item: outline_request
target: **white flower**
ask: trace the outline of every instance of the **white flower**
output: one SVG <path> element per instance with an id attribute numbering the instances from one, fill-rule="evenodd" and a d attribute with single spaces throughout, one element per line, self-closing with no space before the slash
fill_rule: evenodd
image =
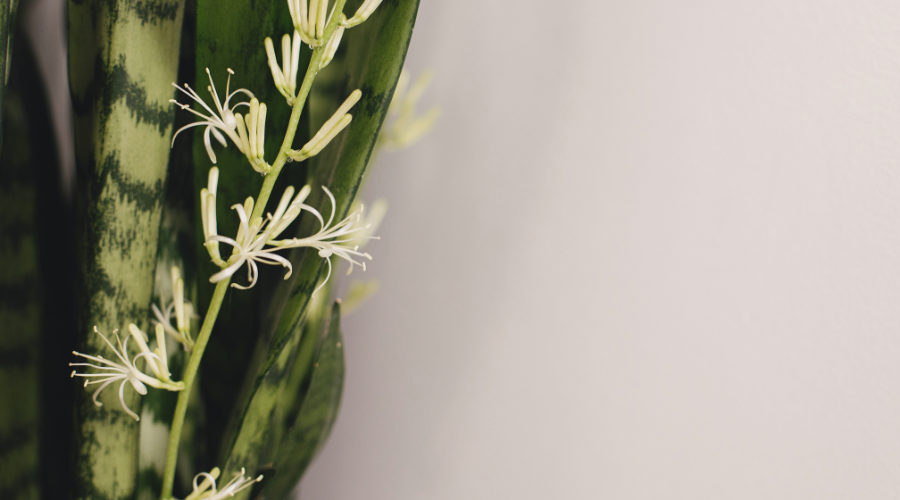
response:
<path id="1" fill-rule="evenodd" d="M 216 157 L 212 147 L 210 135 L 214 136 L 219 143 L 227 148 L 227 143 L 223 134 L 227 135 L 248 159 L 255 170 L 265 174 L 272 169 L 264 160 L 264 141 L 266 106 L 260 103 L 249 90 L 241 89 L 230 92 L 230 78 L 234 73 L 229 67 L 224 104 L 220 102 L 209 69 L 206 68 L 210 83 L 207 89 L 213 98 L 216 110 L 214 110 L 187 84 L 181 87 L 174 83 L 172 85 L 198 103 L 210 114 L 207 115 L 192 109 L 188 104 L 182 104 L 173 99 L 169 101 L 202 118 L 202 120 L 182 127 L 173 135 L 173 143 L 178 134 L 185 129 L 205 125 L 204 144 L 211 163 L 216 164 Z M 230 99 L 241 92 L 250 98 L 250 102 L 240 102 L 229 107 Z M 247 106 L 249 109 L 246 117 L 234 111 L 240 106 Z"/>
<path id="2" fill-rule="evenodd" d="M 416 106 L 421 97 L 432 81 L 432 74 L 428 72 L 423 72 L 409 89 L 410 78 L 408 72 L 404 69 L 401 73 L 390 105 L 384 125 L 378 139 L 378 144 L 389 149 L 401 149 L 410 146 L 431 130 L 440 113 L 440 108 L 434 107 L 425 114 L 420 116 L 416 116 Z"/>
<path id="3" fill-rule="evenodd" d="M 326 25 L 333 14 L 333 7 L 329 13 L 328 0 L 288 0 L 289 11 L 296 31 L 300 34 L 303 41 L 313 47 L 318 47 L 323 45 Z M 352 18 L 348 19 L 341 13 L 341 19 L 340 28 L 351 28 L 365 21 L 380 4 L 382 0 L 365 0 Z"/>
<path id="4" fill-rule="evenodd" d="M 284 240 L 274 240 L 276 235 L 272 236 L 268 244 L 279 248 L 292 248 L 311 247 L 317 249 L 320 257 L 325 258 L 328 265 L 328 273 L 324 281 L 314 290 L 314 295 L 327 283 L 332 271 L 331 256 L 335 256 L 347 261 L 350 265 L 347 275 L 352 272 L 354 264 L 366 270 L 365 262 L 354 260 L 361 257 L 370 260 L 373 256 L 359 251 L 360 244 L 366 240 L 379 238 L 365 232 L 373 226 L 369 223 L 360 223 L 364 209 L 361 204 L 359 209 L 353 212 L 340 222 L 332 226 L 333 219 L 336 211 L 336 204 L 334 196 L 326 187 L 322 186 L 331 203 L 332 209 L 329 219 L 326 223 L 319 212 L 311 207 L 304 205 L 304 208 L 311 212 L 320 222 L 320 230 L 314 235 L 304 238 L 296 238 Z"/>
<path id="5" fill-rule="evenodd" d="M 363 208 L 355 211 L 339 223 L 332 225 L 337 205 L 332 194 L 326 187 L 322 187 L 329 199 L 332 207 L 331 217 L 326 222 L 318 210 L 304 203 L 311 189 L 307 184 L 295 197 L 292 185 L 286 189 L 274 214 L 268 214 L 265 219 L 259 218 L 249 219 L 248 214 L 253 212 L 254 200 L 249 197 L 243 205 L 237 204 L 231 207 L 238 212 L 240 223 L 238 233 L 234 239 L 216 234 L 214 187 L 218 178 L 218 169 L 214 167 L 210 170 L 209 187 L 202 190 L 201 197 L 207 200 L 202 213 L 204 233 L 212 260 L 223 269 L 209 278 L 211 283 L 216 283 L 232 276 L 246 263 L 248 268 L 248 286 L 232 284 L 235 288 L 246 289 L 254 286 L 258 278 L 258 264 L 281 265 L 288 269 L 285 280 L 291 275 L 292 266 L 289 260 L 275 253 L 283 249 L 307 247 L 316 248 L 320 257 L 328 259 L 329 268 L 327 280 L 331 273 L 331 263 L 329 257 L 333 255 L 348 261 L 352 266 L 357 265 L 365 269 L 365 263 L 355 260 L 360 257 L 372 260 L 369 254 L 359 252 L 358 242 L 377 238 L 364 233 L 371 225 L 359 224 Z M 276 239 L 304 210 L 309 212 L 321 223 L 318 233 L 308 237 L 280 240 Z M 218 248 L 218 243 L 225 243 L 235 248 L 227 263 L 221 259 Z"/>
<path id="6" fill-rule="evenodd" d="M 190 319 L 198 317 L 193 312 L 192 303 L 184 300 L 184 282 L 180 275 L 178 267 L 172 266 L 171 271 L 173 298 L 172 302 L 167 306 L 161 301 L 162 309 L 153 303 L 151 307 L 156 318 L 155 323 L 162 325 L 165 331 L 183 345 L 186 351 L 190 352 L 193 345 L 193 341 L 190 335 Z M 171 323 L 173 316 L 177 324 L 173 327 Z"/>
<path id="7" fill-rule="evenodd" d="M 101 356 L 93 356 L 73 351 L 74 354 L 100 364 L 82 363 L 69 363 L 69 366 L 85 366 L 100 370 L 100 373 L 77 373 L 77 369 L 72 371 L 71 378 L 76 376 L 86 378 L 84 386 L 95 384 L 102 384 L 93 394 L 93 402 L 98 406 L 103 406 L 97 399 L 100 392 L 109 385 L 120 380 L 119 399 L 124 410 L 136 420 L 140 420 L 139 416 L 128 408 L 124 400 L 124 389 L 126 382 L 131 384 L 135 391 L 142 395 L 147 393 L 146 384 L 156 388 L 178 391 L 185 389 L 183 382 L 173 382 L 167 366 L 167 355 L 165 347 L 165 334 L 161 325 L 157 325 L 156 332 L 159 346 L 153 353 L 148 348 L 145 339 L 146 335 L 133 324 L 128 326 L 131 334 L 142 351 L 130 360 L 127 353 L 128 338 L 122 343 L 117 330 L 113 333 L 117 341 L 118 349 L 95 326 L 94 330 L 113 351 L 121 364 L 106 359 Z M 135 362 L 142 357 L 156 377 L 151 377 L 136 368 Z"/>
<path id="8" fill-rule="evenodd" d="M 323 125 L 314 137 L 299 150 L 288 150 L 286 155 L 295 161 L 302 161 L 318 154 L 339 133 L 352 121 L 352 116 L 348 112 L 360 99 L 362 95 L 361 91 L 358 89 L 351 93 L 345 101 Z"/>
<path id="9" fill-rule="evenodd" d="M 269 229 L 262 234 L 258 234 L 265 224 L 262 220 L 256 221 L 251 225 L 246 212 L 252 212 L 253 204 L 253 198 L 248 198 L 243 206 L 238 204 L 232 206 L 238 213 L 240 220 L 240 225 L 237 238 L 234 239 L 219 235 L 213 235 L 209 237 L 215 241 L 228 244 L 234 247 L 234 253 L 227 263 L 227 267 L 210 277 L 210 283 L 216 283 L 233 275 L 246 262 L 248 266 L 248 275 L 249 285 L 245 287 L 234 283 L 230 286 L 241 289 L 247 289 L 255 286 L 258 276 L 258 270 L 257 263 L 272 265 L 279 264 L 289 269 L 285 279 L 289 277 L 292 269 L 289 261 L 284 257 L 274 254 L 274 249 L 264 249 L 269 234 L 274 225 L 269 224 Z"/>
<path id="10" fill-rule="evenodd" d="M 217 480 L 220 474 L 220 470 L 217 467 L 212 469 L 209 473 L 201 473 L 196 476 L 193 481 L 193 492 L 183 500 L 221 500 L 230 497 L 234 497 L 236 493 L 248 488 L 263 479 L 263 475 L 259 475 L 256 479 L 245 477 L 246 472 L 243 467 L 240 473 L 235 473 L 234 478 L 221 489 L 217 489 Z M 202 478 L 203 480 L 199 485 L 198 480 Z"/>

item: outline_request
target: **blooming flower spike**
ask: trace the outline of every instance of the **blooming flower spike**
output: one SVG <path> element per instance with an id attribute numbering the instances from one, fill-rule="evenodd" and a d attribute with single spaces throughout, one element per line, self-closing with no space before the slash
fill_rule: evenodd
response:
<path id="1" fill-rule="evenodd" d="M 302 161 L 316 155 L 340 132 L 351 122 L 352 116 L 347 112 L 358 102 L 362 95 L 361 91 L 357 89 L 353 92 L 350 95 L 329 120 L 325 122 L 315 136 L 299 150 L 291 150 L 287 152 L 288 156 L 295 161 Z"/>
<path id="2" fill-rule="evenodd" d="M 136 420 L 140 420 L 139 416 L 128 408 L 124 399 L 124 388 L 126 383 L 130 383 L 136 392 L 142 395 L 147 393 L 147 385 L 156 388 L 177 391 L 184 390 L 184 383 L 171 381 L 166 361 L 163 356 L 165 349 L 150 352 L 145 341 L 143 333 L 133 324 L 128 327 L 131 334 L 142 351 L 133 358 L 128 358 L 128 338 L 122 342 L 116 330 L 113 334 L 117 342 L 115 346 L 95 326 L 94 330 L 113 351 L 120 364 L 100 356 L 93 356 L 73 351 L 75 355 L 96 363 L 69 363 L 69 366 L 81 366 L 93 368 L 100 373 L 79 373 L 74 369 L 70 376 L 86 378 L 84 387 L 94 384 L 101 384 L 93 394 L 93 402 L 98 406 L 103 406 L 97 399 L 101 391 L 114 382 L 122 381 L 119 387 L 119 401 L 124 410 Z M 135 364 L 139 358 L 143 358 L 157 377 L 150 377 L 138 369 Z M 157 339 L 162 338 L 164 347 L 164 334 L 160 326 L 157 330 Z"/>
<path id="3" fill-rule="evenodd" d="M 252 211 L 252 197 L 244 205 L 236 204 L 231 207 L 237 211 L 240 221 L 240 225 L 237 237 L 234 239 L 218 235 L 210 236 L 212 240 L 231 245 L 234 249 L 233 253 L 222 270 L 210 277 L 210 283 L 217 283 L 231 276 L 246 263 L 248 267 L 248 285 L 244 286 L 234 283 L 230 286 L 241 289 L 247 289 L 255 286 L 258 278 L 258 268 L 257 264 L 278 265 L 288 268 L 288 272 L 285 278 L 289 277 L 292 270 L 290 262 L 285 258 L 275 254 L 273 249 L 264 249 L 269 233 L 258 234 L 265 224 L 255 221 L 252 225 L 246 213 Z M 293 193 L 292 187 L 289 193 Z"/>
<path id="4" fill-rule="evenodd" d="M 361 224 L 362 206 L 339 223 L 332 225 L 336 208 L 336 202 L 331 192 L 323 186 L 325 192 L 330 201 L 332 212 L 327 223 L 317 209 L 303 203 L 310 192 L 309 186 L 305 186 L 295 197 L 293 187 L 287 188 L 274 214 L 268 214 L 265 220 L 260 219 L 250 220 L 247 214 L 253 210 L 253 198 L 248 198 L 244 205 L 233 205 L 240 219 L 240 227 L 235 239 L 217 235 L 208 236 L 212 240 L 227 244 L 234 248 L 233 254 L 226 263 L 220 264 L 222 270 L 210 277 L 210 282 L 216 283 L 230 277 L 246 263 L 249 284 L 245 286 L 234 284 L 230 286 L 243 289 L 255 286 L 258 278 L 258 264 L 279 265 L 288 268 L 285 279 L 290 276 L 292 269 L 290 261 L 274 253 L 283 249 L 309 247 L 318 249 L 318 255 L 328 261 L 329 270 L 325 280 L 314 292 L 318 292 L 331 275 L 330 256 L 336 256 L 352 264 L 365 269 L 365 263 L 356 258 L 372 259 L 370 254 L 359 252 L 359 245 L 367 239 L 378 239 L 365 232 L 372 227 L 371 223 Z M 320 230 L 315 234 L 306 238 L 276 239 L 296 218 L 304 209 L 312 214 L 320 223 Z"/>

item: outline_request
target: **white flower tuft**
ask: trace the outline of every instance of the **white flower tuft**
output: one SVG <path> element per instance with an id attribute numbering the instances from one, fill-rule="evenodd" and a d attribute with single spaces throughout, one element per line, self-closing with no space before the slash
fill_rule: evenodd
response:
<path id="1" fill-rule="evenodd" d="M 173 82 L 174 87 L 201 105 L 209 115 L 193 110 L 188 104 L 183 104 L 173 99 L 169 101 L 198 116 L 203 120 L 183 126 L 174 134 L 172 143 L 181 131 L 198 126 L 207 126 L 204 135 L 204 144 L 211 163 L 216 164 L 216 157 L 212 147 L 211 134 L 223 146 L 228 147 L 223 132 L 248 159 L 254 169 L 263 174 L 267 173 L 272 169 L 264 160 L 263 142 L 265 129 L 266 105 L 260 103 L 249 90 L 241 89 L 230 92 L 230 79 L 234 72 L 228 68 L 229 76 L 226 85 L 225 102 L 220 102 L 209 69 L 207 68 L 210 84 L 207 88 L 214 100 L 215 110 L 209 107 L 196 91 L 186 84 L 182 88 Z M 251 99 L 247 102 L 240 102 L 229 107 L 230 100 L 241 92 Z M 246 117 L 234 111 L 241 105 L 249 108 Z"/>
<path id="2" fill-rule="evenodd" d="M 140 420 L 139 416 L 128 408 L 124 399 L 124 389 L 126 382 L 131 384 L 135 391 L 142 395 L 147 393 L 146 385 L 172 391 L 184 390 L 184 382 L 173 382 L 167 364 L 167 355 L 165 345 L 165 333 L 162 325 L 157 325 L 156 330 L 158 348 L 151 352 L 146 343 L 146 336 L 136 325 L 132 324 L 128 326 L 132 337 L 139 346 L 141 352 L 129 360 L 127 348 L 128 337 L 123 344 L 118 334 L 118 330 L 112 332 L 118 342 L 116 347 L 95 326 L 94 330 L 112 350 L 121 363 L 117 363 L 106 359 L 101 356 L 93 356 L 73 351 L 76 356 L 82 357 L 99 364 L 83 363 L 69 363 L 69 366 L 84 366 L 100 370 L 100 373 L 77 373 L 77 369 L 72 371 L 71 377 L 82 377 L 86 379 L 84 385 L 101 384 L 93 395 L 93 402 L 98 406 L 103 406 L 97 399 L 101 391 L 114 382 L 121 380 L 119 391 L 119 398 L 122 408 L 136 420 Z M 135 364 L 141 357 L 153 373 L 154 377 L 149 376 L 136 368 Z"/>
<path id="3" fill-rule="evenodd" d="M 209 473 L 204 472 L 196 475 L 192 484 L 194 491 L 183 500 L 221 500 L 232 497 L 237 493 L 252 486 L 263 479 L 263 475 L 253 478 L 246 477 L 246 471 L 243 467 L 240 472 L 234 474 L 234 478 L 221 489 L 217 489 L 217 481 L 220 475 L 220 471 L 217 467 L 212 469 Z M 202 482 L 197 483 L 202 477 Z"/>
<path id="4" fill-rule="evenodd" d="M 219 172 L 214 166 L 210 173 L 210 186 L 202 190 L 201 197 L 207 200 L 202 215 L 207 248 L 214 262 L 223 269 L 210 277 L 210 283 L 217 283 L 232 276 L 246 263 L 249 283 L 245 286 L 233 282 L 232 287 L 246 289 L 255 286 L 259 275 L 258 264 L 279 265 L 287 268 L 286 279 L 292 274 L 292 266 L 289 260 L 275 253 L 283 249 L 308 247 L 317 249 L 319 257 L 327 259 L 329 268 L 327 280 L 331 273 L 330 256 L 336 256 L 351 264 L 365 269 L 365 264 L 360 258 L 371 260 L 371 255 L 359 251 L 359 246 L 366 241 L 377 238 L 368 232 L 373 224 L 362 221 L 363 206 L 332 226 L 336 209 L 336 202 L 333 195 L 326 187 L 322 187 L 331 204 L 331 214 L 327 222 L 318 210 L 304 203 L 311 190 L 310 186 L 304 186 L 297 195 L 291 185 L 286 189 L 274 214 L 268 214 L 265 219 L 258 217 L 250 219 L 255 202 L 250 197 L 242 204 L 232 205 L 240 220 L 239 231 L 234 239 L 217 234 L 215 228 L 215 186 Z M 320 231 L 308 237 L 277 240 L 282 233 L 303 211 L 307 211 L 320 222 Z M 226 262 L 222 260 L 218 251 L 219 242 L 233 247 L 233 253 Z"/>

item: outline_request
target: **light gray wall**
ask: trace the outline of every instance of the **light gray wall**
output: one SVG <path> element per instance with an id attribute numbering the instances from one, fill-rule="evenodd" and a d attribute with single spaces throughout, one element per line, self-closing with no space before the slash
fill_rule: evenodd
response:
<path id="1" fill-rule="evenodd" d="M 900 42 L 900 4 L 894 0 L 618 1 L 423 1 L 407 66 L 415 72 L 431 67 L 438 74 L 428 102 L 441 104 L 445 112 L 435 132 L 411 151 L 382 156 L 366 197 L 387 196 L 392 204 L 367 275 L 381 280 L 381 292 L 345 324 L 349 369 L 343 408 L 330 442 L 303 482 L 304 498 L 312 500 L 587 499 L 891 499 L 900 497 Z"/>

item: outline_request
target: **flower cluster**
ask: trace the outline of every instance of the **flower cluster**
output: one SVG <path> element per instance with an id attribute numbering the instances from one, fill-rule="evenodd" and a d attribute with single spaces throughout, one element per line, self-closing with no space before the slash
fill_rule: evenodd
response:
<path id="1" fill-rule="evenodd" d="M 215 137 L 218 142 L 227 147 L 224 132 L 247 158 L 254 170 L 265 175 L 272 167 L 264 160 L 265 122 L 268 108 L 256 99 L 251 92 L 245 89 L 240 89 L 230 92 L 230 79 L 233 72 L 229 69 L 229 76 L 226 85 L 226 100 L 221 104 L 208 68 L 207 70 L 210 80 L 209 91 L 214 101 L 215 111 L 187 84 L 181 87 L 173 83 L 176 88 L 200 104 L 209 114 L 204 114 L 192 109 L 189 105 L 170 100 L 183 109 L 203 118 L 203 120 L 189 124 L 179 129 L 175 135 L 188 128 L 205 125 L 204 142 L 208 156 L 214 165 L 216 160 L 210 137 Z M 352 121 L 352 116 L 348 112 L 361 98 L 361 91 L 355 89 L 345 101 L 310 141 L 299 150 L 288 150 L 287 155 L 294 161 L 302 161 L 317 154 L 341 131 Z M 272 64 L 273 75 L 277 83 L 281 82 L 279 89 L 289 100 L 293 99 L 294 86 L 283 83 L 285 74 L 295 76 L 294 60 L 289 53 L 285 60 L 286 66 L 283 72 L 276 64 Z M 230 100 L 239 92 L 251 97 L 249 101 L 236 103 L 229 108 Z M 240 105 L 248 108 L 246 116 L 235 112 Z M 289 60 L 291 68 L 287 68 Z"/>
<path id="2" fill-rule="evenodd" d="M 266 218 L 258 217 L 250 218 L 254 205 L 254 198 L 248 198 L 243 205 L 237 204 L 232 206 L 240 220 L 239 230 L 235 238 L 218 235 L 217 230 L 215 197 L 218 178 L 218 169 L 214 167 L 210 170 L 208 186 L 201 191 L 201 214 L 207 249 L 213 262 L 223 269 L 212 276 L 209 282 L 216 283 L 230 277 L 246 263 L 249 283 L 246 287 L 235 283 L 230 286 L 241 289 L 252 288 L 258 280 L 258 264 L 280 265 L 288 269 L 286 280 L 293 270 L 290 261 L 274 252 L 285 249 L 306 247 L 315 248 L 319 256 L 326 259 L 329 265 L 328 277 L 331 273 L 331 263 L 329 257 L 336 256 L 352 264 L 365 268 L 365 263 L 355 259 L 360 257 L 371 260 L 370 254 L 359 252 L 359 242 L 377 238 L 365 233 L 372 225 L 360 223 L 363 211 L 361 207 L 339 222 L 333 225 L 336 203 L 332 194 L 326 187 L 322 187 L 333 207 L 327 223 L 319 211 L 304 203 L 311 191 L 310 185 L 304 186 L 297 195 L 291 185 L 286 189 L 274 214 L 267 214 Z M 318 232 L 305 238 L 277 239 L 281 234 L 305 209 L 318 220 L 320 227 Z M 218 243 L 223 243 L 233 247 L 232 255 L 226 261 L 222 259 Z"/>
<path id="3" fill-rule="evenodd" d="M 201 473 L 195 476 L 192 485 L 194 490 L 183 500 L 222 500 L 226 498 L 234 497 L 236 493 L 251 487 L 256 483 L 263 479 L 262 474 L 255 478 L 251 478 L 245 477 L 246 472 L 243 467 L 240 473 L 235 473 L 234 478 L 221 489 L 217 489 L 217 481 L 220 475 L 220 471 L 217 467 L 212 469 L 209 473 Z M 202 477 L 202 482 L 197 483 Z"/>
<path id="4" fill-rule="evenodd" d="M 214 101 L 214 109 L 205 102 L 196 91 L 186 83 L 182 86 L 173 83 L 174 87 L 200 105 L 199 111 L 174 99 L 169 101 L 198 116 L 201 120 L 182 127 L 174 134 L 172 143 L 181 131 L 198 126 L 205 126 L 204 144 L 211 163 L 216 164 L 216 157 L 212 144 L 213 136 L 222 146 L 227 147 L 226 135 L 247 158 L 254 170 L 264 175 L 271 171 L 272 167 L 265 159 L 265 127 L 267 108 L 247 89 L 230 90 L 230 80 L 234 72 L 229 68 L 224 102 L 220 101 L 210 72 L 207 68 L 210 84 L 207 88 Z M 289 105 L 293 105 L 296 98 L 301 42 L 305 42 L 312 48 L 326 46 L 315 72 L 326 66 L 332 59 L 342 38 L 344 29 L 358 25 L 367 19 L 380 4 L 382 0 L 365 0 L 352 18 L 347 19 L 341 12 L 341 24 L 328 38 L 325 32 L 328 21 L 334 14 L 334 6 L 329 10 L 328 0 L 287 0 L 295 29 L 292 37 L 286 34 L 282 39 L 282 62 L 279 66 L 272 38 L 265 38 L 264 45 L 275 85 Z M 287 151 L 289 157 L 295 161 L 301 161 L 315 155 L 331 141 L 353 119 L 347 112 L 359 99 L 361 94 L 358 90 L 353 92 L 335 114 L 304 147 L 297 151 Z M 237 94 L 244 94 L 250 100 L 229 104 Z M 240 105 L 248 107 L 246 115 L 235 112 Z"/>
<path id="5" fill-rule="evenodd" d="M 95 327 L 94 331 L 103 339 L 121 363 L 111 361 L 101 356 L 93 356 L 73 351 L 76 356 L 82 357 L 98 364 L 86 363 L 69 363 L 69 366 L 82 366 L 97 369 L 100 373 L 79 373 L 74 369 L 70 377 L 82 377 L 86 379 L 84 385 L 101 384 L 93 395 L 93 402 L 98 406 L 103 406 L 97 399 L 101 391 L 114 382 L 122 381 L 119 387 L 119 400 L 124 410 L 136 420 L 140 420 L 139 416 L 128 408 L 124 399 L 124 388 L 126 383 L 130 383 L 136 392 L 142 395 L 147 393 L 147 386 L 174 391 L 184 390 L 184 382 L 173 382 L 168 367 L 164 328 L 161 324 L 156 325 L 157 348 L 152 351 L 148 348 L 146 334 L 132 323 L 128 330 L 141 352 L 132 358 L 128 357 L 128 337 L 122 343 L 117 330 L 112 333 L 117 341 L 115 345 Z M 152 377 L 137 368 L 136 363 L 141 357 L 152 373 Z"/>

